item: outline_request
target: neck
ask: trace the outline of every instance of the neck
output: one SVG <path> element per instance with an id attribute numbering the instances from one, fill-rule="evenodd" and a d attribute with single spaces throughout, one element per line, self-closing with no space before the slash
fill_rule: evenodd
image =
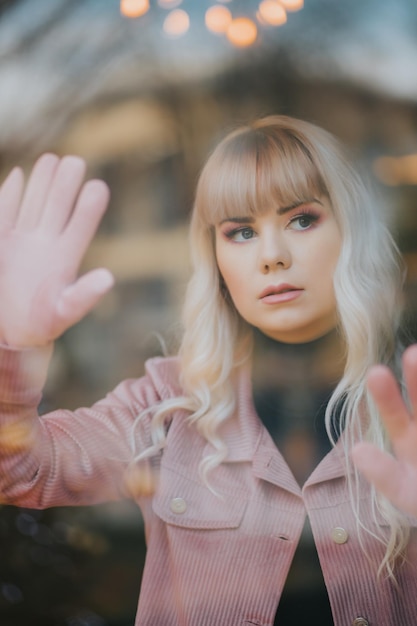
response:
<path id="1" fill-rule="evenodd" d="M 252 372 L 254 403 L 259 416 L 286 460 L 299 484 L 303 484 L 314 468 L 331 448 L 325 428 L 324 413 L 330 396 L 343 374 L 344 360 L 343 343 L 338 332 L 333 330 L 325 336 L 305 344 L 286 344 L 275 341 L 256 330 L 254 338 L 253 367 Z"/>
<path id="2" fill-rule="evenodd" d="M 253 378 L 255 387 L 266 386 L 291 387 L 300 389 L 323 388 L 334 388 L 342 376 L 345 363 L 344 343 L 339 332 L 335 329 L 323 336 L 308 343 L 296 344 L 290 344 L 279 342 L 254 329 Z"/>

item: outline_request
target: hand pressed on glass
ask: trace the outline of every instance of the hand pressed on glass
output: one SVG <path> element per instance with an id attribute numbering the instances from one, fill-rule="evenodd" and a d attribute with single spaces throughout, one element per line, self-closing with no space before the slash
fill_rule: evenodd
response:
<path id="1" fill-rule="evenodd" d="M 417 345 L 413 345 L 406 350 L 403 356 L 403 371 L 409 399 L 409 409 L 403 399 L 400 390 L 390 369 L 383 365 L 379 365 L 372 368 L 368 377 L 368 388 L 376 403 L 392 444 L 394 457 L 369 443 L 361 442 L 352 449 L 352 456 L 355 464 L 365 477 L 399 509 L 417 517 L 417 354 Z"/>
<path id="2" fill-rule="evenodd" d="M 35 163 L 24 192 L 24 181 L 22 171 L 16 167 L 4 182 L 0 190 L 0 291 L 3 303 L 8 303 L 0 308 L 0 342 L 15 347 L 27 347 L 44 345 L 52 341 L 84 316 L 113 285 L 113 277 L 107 269 L 96 269 L 77 279 L 77 273 L 84 254 L 96 230 L 108 203 L 109 192 L 105 182 L 93 180 L 83 183 L 86 168 L 83 160 L 72 156 L 60 158 L 52 154 L 45 154 Z"/>

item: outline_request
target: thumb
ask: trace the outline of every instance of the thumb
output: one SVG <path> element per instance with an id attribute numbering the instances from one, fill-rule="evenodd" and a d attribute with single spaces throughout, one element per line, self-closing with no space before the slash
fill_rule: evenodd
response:
<path id="1" fill-rule="evenodd" d="M 65 288 L 57 305 L 56 311 L 59 317 L 64 323 L 66 328 L 74 324 L 84 317 L 97 303 L 114 285 L 114 276 L 106 269 L 102 268 L 93 270 L 82 276 L 72 284 Z"/>

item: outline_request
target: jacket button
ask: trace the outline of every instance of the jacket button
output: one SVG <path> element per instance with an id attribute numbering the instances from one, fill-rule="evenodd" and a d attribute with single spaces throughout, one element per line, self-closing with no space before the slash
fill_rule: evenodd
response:
<path id="1" fill-rule="evenodd" d="M 344 528 L 340 527 L 335 527 L 332 531 L 331 536 L 333 541 L 338 544 L 343 544 L 347 542 L 348 540 L 348 533 Z M 361 626 L 360 622 L 358 625 L 354 624 L 354 626 Z"/>
<path id="2" fill-rule="evenodd" d="M 363 617 L 358 617 L 352 621 L 352 626 L 369 626 L 369 623 L 367 619 Z"/>
<path id="3" fill-rule="evenodd" d="M 184 499 L 180 497 L 177 497 L 172 499 L 170 503 L 170 507 L 172 512 L 177 514 L 181 514 L 185 512 L 187 508 L 187 505 Z"/>

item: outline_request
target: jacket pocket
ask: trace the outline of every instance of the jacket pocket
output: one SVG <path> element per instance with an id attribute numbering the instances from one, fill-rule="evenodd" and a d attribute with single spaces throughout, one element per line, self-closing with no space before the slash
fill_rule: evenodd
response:
<path id="1" fill-rule="evenodd" d="M 153 499 L 153 512 L 166 523 L 185 528 L 204 529 L 220 529 L 237 528 L 241 524 L 247 504 L 247 500 L 242 494 L 214 493 L 203 483 L 185 476 L 172 468 L 164 467 L 161 471 L 158 489 Z"/>

